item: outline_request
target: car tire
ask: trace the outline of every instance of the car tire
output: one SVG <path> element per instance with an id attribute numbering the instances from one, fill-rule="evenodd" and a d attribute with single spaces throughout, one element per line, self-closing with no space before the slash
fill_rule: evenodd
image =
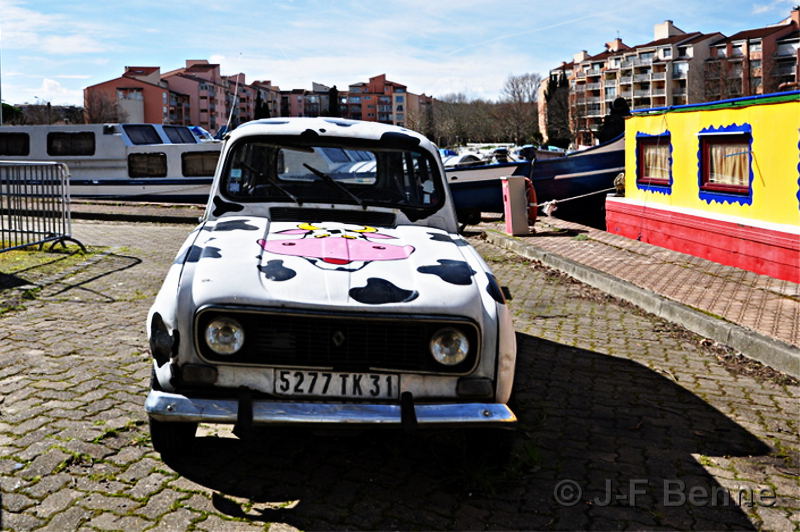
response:
<path id="1" fill-rule="evenodd" d="M 198 425 L 198 423 L 192 422 L 161 421 L 148 416 L 151 440 L 154 449 L 161 454 L 163 458 L 175 458 L 189 450 L 192 446 Z M 151 371 L 151 389 L 158 391 L 164 391 L 159 383 L 154 368 Z"/>
<path id="2" fill-rule="evenodd" d="M 152 444 L 154 449 L 158 452 L 165 458 L 175 458 L 188 451 L 192 447 L 198 424 L 191 422 L 172 422 L 162 421 L 149 417 L 149 425 Z"/>

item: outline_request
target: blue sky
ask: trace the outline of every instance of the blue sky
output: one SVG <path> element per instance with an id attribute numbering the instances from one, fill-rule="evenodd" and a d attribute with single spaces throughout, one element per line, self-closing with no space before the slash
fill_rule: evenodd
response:
<path id="1" fill-rule="evenodd" d="M 126 65 L 161 66 L 162 72 L 182 66 L 186 58 L 205 59 L 222 64 L 222 74 L 246 73 L 248 81 L 269 79 L 283 89 L 310 88 L 312 81 L 343 87 L 385 72 L 389 79 L 406 84 L 410 91 L 438 96 L 461 91 L 472 97 L 497 98 L 507 75 L 529 72 L 544 73 L 583 48 L 594 54 L 603 51 L 603 44 L 619 35 L 628 46 L 652 41 L 653 25 L 669 18 L 683 31 L 722 32 L 729 35 L 741 30 L 775 23 L 786 17 L 797 0 L 694 0 L 556 1 L 417 0 L 389 1 L 349 0 L 229 0 L 221 2 L 210 0 L 50 1 L 0 0 L 0 78 L 3 102 L 12 103 L 50 101 L 54 104 L 82 104 L 83 87 L 119 76 Z"/>

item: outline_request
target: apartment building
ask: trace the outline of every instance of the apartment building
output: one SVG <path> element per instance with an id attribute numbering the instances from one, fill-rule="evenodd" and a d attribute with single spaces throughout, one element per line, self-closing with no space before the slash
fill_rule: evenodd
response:
<path id="1" fill-rule="evenodd" d="M 185 67 L 173 70 L 162 74 L 162 80 L 166 81 L 169 87 L 182 93 L 189 95 L 190 103 L 190 124 L 198 125 L 214 133 L 227 122 L 228 114 L 228 99 L 226 95 L 228 88 L 228 80 L 220 74 L 220 64 L 211 64 L 206 60 L 186 60 Z"/>
<path id="2" fill-rule="evenodd" d="M 404 127 L 406 123 L 407 91 L 405 85 L 387 80 L 385 73 L 369 78 L 368 82 L 355 83 L 350 85 L 346 96 L 346 104 L 342 108 L 342 116 L 348 118 L 392 124 Z"/>
<path id="3" fill-rule="evenodd" d="M 705 79 L 704 96 L 706 101 L 756 95 L 794 89 L 798 88 L 798 43 L 800 43 L 800 8 L 795 8 L 788 18 L 775 25 L 741 31 L 729 37 L 723 37 L 711 43 L 710 55 L 705 62 Z"/>
<path id="4" fill-rule="evenodd" d="M 84 112 L 86 121 L 118 121 L 179 124 L 184 125 L 190 123 L 189 111 L 190 99 L 188 95 L 180 91 L 172 89 L 161 77 L 160 68 L 152 66 L 126 66 L 124 73 L 120 77 L 84 88 Z"/>
<path id="5" fill-rule="evenodd" d="M 591 55 L 584 50 L 575 55 L 571 61 L 551 70 L 539 89 L 539 108 L 540 130 L 547 131 L 558 121 L 567 122 L 577 144 L 590 145 L 594 143 L 594 136 L 616 97 L 624 98 L 632 110 L 694 103 L 794 89 L 798 87 L 800 56 L 800 9 L 794 8 L 788 18 L 773 26 L 743 31 L 728 38 L 720 33 L 685 32 L 669 20 L 654 26 L 653 41 L 629 47 L 619 39 L 606 43 L 603 53 Z M 558 99 L 551 102 L 554 92 L 554 80 L 567 80 L 567 104 L 557 105 Z M 556 117 L 559 113 L 568 115 L 562 118 Z"/>
<path id="6" fill-rule="evenodd" d="M 606 44 L 606 49 L 603 53 L 591 56 L 585 50 L 574 56 L 569 80 L 569 112 L 571 129 L 576 132 L 577 144 L 591 145 L 605 115 L 609 113 L 612 102 L 619 97 L 624 98 L 632 110 L 683 104 L 691 102 L 702 101 L 704 61 L 709 55 L 709 45 L 723 36 L 719 33 L 705 34 L 698 32 L 687 33 L 668 20 L 654 26 L 654 37 L 652 41 L 637 46 L 627 46 L 619 38 Z M 564 68 L 551 70 L 551 75 L 563 72 Z"/>
<path id="7" fill-rule="evenodd" d="M 279 87 L 272 84 L 271 80 L 265 80 L 261 81 L 254 81 L 251 85 L 256 91 L 257 108 L 259 103 L 264 107 L 258 115 L 263 116 L 276 117 L 281 116 L 281 92 Z"/>

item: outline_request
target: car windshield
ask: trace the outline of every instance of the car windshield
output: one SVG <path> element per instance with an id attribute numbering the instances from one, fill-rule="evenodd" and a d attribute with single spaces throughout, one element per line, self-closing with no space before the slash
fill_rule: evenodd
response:
<path id="1" fill-rule="evenodd" d="M 223 174 L 222 189 L 224 194 L 232 199 L 243 201 L 341 203 L 361 205 L 377 205 L 426 210 L 437 210 L 443 201 L 442 183 L 435 160 L 428 153 L 421 150 L 391 149 L 376 147 L 347 147 L 339 145 L 288 145 L 260 138 L 256 140 L 243 139 L 234 146 Z"/>

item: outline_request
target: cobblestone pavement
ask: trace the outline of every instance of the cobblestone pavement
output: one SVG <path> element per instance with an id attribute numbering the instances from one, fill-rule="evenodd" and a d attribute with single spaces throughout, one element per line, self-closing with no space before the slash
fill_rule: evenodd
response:
<path id="1" fill-rule="evenodd" d="M 261 431 L 245 442 L 230 436 L 229 430 L 203 426 L 195 449 L 182 460 L 167 465 L 151 450 L 143 407 L 149 372 L 144 331 L 145 313 L 188 226 L 75 222 L 74 234 L 87 244 L 116 246 L 112 251 L 45 289 L 25 309 L 0 316 L 0 487 L 2 528 L 210 530 L 267 529 L 558 529 L 757 528 L 791 530 L 800 524 L 800 472 L 798 468 L 798 386 L 728 373 L 698 337 L 473 238 L 503 284 L 510 285 L 520 347 L 517 378 L 517 411 L 522 421 L 511 461 L 498 469 L 464 444 L 462 432 L 433 433 L 409 439 L 392 432 L 344 434 L 278 430 Z"/>

